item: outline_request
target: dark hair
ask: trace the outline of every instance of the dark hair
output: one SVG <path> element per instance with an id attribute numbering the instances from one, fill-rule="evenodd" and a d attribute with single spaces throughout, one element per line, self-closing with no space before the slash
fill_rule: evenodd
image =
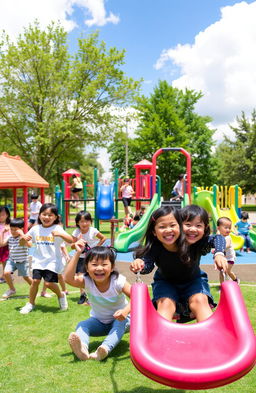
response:
<path id="1" fill-rule="evenodd" d="M 129 178 L 125 178 L 124 181 L 125 182 L 130 182 L 130 179 Z"/>
<path id="2" fill-rule="evenodd" d="M 87 252 L 85 256 L 84 269 L 86 274 L 88 274 L 87 269 L 88 263 L 93 260 L 95 259 L 96 261 L 101 260 L 109 260 L 111 264 L 111 267 L 114 268 L 115 266 L 116 255 L 116 251 L 115 248 L 111 247 L 101 246 L 96 246 L 87 251 Z M 112 273 L 119 275 L 118 274 L 118 273 L 115 269 Z"/>
<path id="3" fill-rule="evenodd" d="M 85 220 L 91 221 L 92 224 L 92 218 L 90 213 L 86 211 L 81 211 L 79 212 L 78 212 L 75 218 L 75 222 L 77 227 L 79 228 L 79 223 L 82 217 L 84 217 Z"/>
<path id="4" fill-rule="evenodd" d="M 7 216 L 6 221 L 5 223 L 8 224 L 10 223 L 10 213 L 9 209 L 5 206 L 0 206 L 0 213 L 3 212 L 5 212 Z"/>
<path id="5" fill-rule="evenodd" d="M 72 177 L 73 178 L 77 178 L 77 175 L 73 174 Z"/>
<path id="6" fill-rule="evenodd" d="M 197 217 L 201 218 L 200 219 L 202 223 L 203 222 L 205 226 L 204 234 L 202 238 L 198 241 L 192 245 L 188 246 L 189 255 L 190 263 L 193 264 L 193 262 L 197 261 L 201 256 L 209 252 L 210 250 L 204 248 L 206 247 L 205 242 L 205 238 L 210 235 L 209 217 L 207 211 L 203 208 L 197 205 L 189 205 L 181 209 L 181 216 L 182 222 L 187 221 L 192 221 Z"/>
<path id="7" fill-rule="evenodd" d="M 249 217 L 249 216 L 248 212 L 244 211 L 242 212 L 241 213 L 241 219 L 248 219 Z"/>
<path id="8" fill-rule="evenodd" d="M 13 227 L 24 228 L 24 219 L 20 218 L 14 218 L 10 220 L 10 227 Z"/>
<path id="9" fill-rule="evenodd" d="M 217 226 L 223 225 L 225 221 L 227 221 L 232 224 L 232 222 L 230 218 L 223 216 L 224 217 L 220 217 L 217 221 Z"/>
<path id="10" fill-rule="evenodd" d="M 157 220 L 161 217 L 167 216 L 168 214 L 172 214 L 176 220 L 179 225 L 180 231 L 180 235 L 176 242 L 177 247 L 178 251 L 177 252 L 182 262 L 187 262 L 187 246 L 185 242 L 185 237 L 182 231 L 182 223 L 179 211 L 175 208 L 171 206 L 167 205 L 159 208 L 153 212 L 149 220 L 145 235 L 144 236 L 142 242 L 143 244 L 145 241 L 145 246 L 139 246 L 137 250 L 136 250 L 134 254 L 135 258 L 140 258 L 146 254 L 151 248 L 153 244 L 159 242 L 158 238 L 154 234 L 154 230 Z"/>
<path id="11" fill-rule="evenodd" d="M 36 199 L 37 199 L 40 197 L 36 194 L 32 194 L 31 196 L 31 200 Z"/>
<path id="12" fill-rule="evenodd" d="M 180 174 L 178 177 L 178 180 L 182 180 L 184 178 L 184 174 Z"/>
<path id="13" fill-rule="evenodd" d="M 50 209 L 51 213 L 53 213 L 56 217 L 55 222 L 54 220 L 53 224 L 59 224 L 60 220 L 59 219 L 58 209 L 57 206 L 51 203 L 46 203 L 42 205 L 39 212 L 38 220 L 38 224 L 42 224 L 41 220 L 40 219 L 40 214 L 44 212 L 45 210 Z"/>
<path id="14" fill-rule="evenodd" d="M 139 214 L 135 214 L 133 218 L 134 221 L 139 221 L 140 219 L 140 215 Z"/>

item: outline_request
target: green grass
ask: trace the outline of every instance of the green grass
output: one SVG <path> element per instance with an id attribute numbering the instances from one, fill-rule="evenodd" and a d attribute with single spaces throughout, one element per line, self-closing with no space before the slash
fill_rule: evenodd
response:
<path id="1" fill-rule="evenodd" d="M 76 305 L 79 293 L 76 289 L 71 288 L 72 293 L 68 296 L 69 304 L 69 310 L 65 312 L 58 311 L 56 296 L 49 299 L 38 297 L 36 310 L 27 315 L 21 315 L 18 310 L 25 304 L 28 291 L 27 284 L 16 284 L 17 292 L 17 297 L 0 303 L 1 322 L 0 327 L 0 391 L 6 393 L 77 393 L 83 392 L 94 393 L 182 393 L 186 391 L 173 389 L 156 383 L 145 377 L 137 371 L 130 360 L 129 351 L 129 334 L 126 334 L 119 345 L 105 361 L 101 362 L 92 361 L 82 362 L 76 359 L 71 352 L 67 342 L 67 338 L 70 332 L 75 330 L 75 326 L 79 321 L 88 317 L 89 313 L 89 307 Z M 205 393 L 256 393 L 256 368 L 243 378 L 231 384 L 215 389 L 201 391 Z M 255 296 L 255 287 L 241 286 L 242 290 L 254 329 L 256 329 Z M 90 348 L 92 352 L 101 342 L 100 338 L 92 338 Z M 6 284 L 0 284 L 0 296 L 6 289 Z M 215 298 L 219 298 L 217 289 L 213 287 L 212 291 Z M 186 393 L 195 392 L 187 389 Z"/>

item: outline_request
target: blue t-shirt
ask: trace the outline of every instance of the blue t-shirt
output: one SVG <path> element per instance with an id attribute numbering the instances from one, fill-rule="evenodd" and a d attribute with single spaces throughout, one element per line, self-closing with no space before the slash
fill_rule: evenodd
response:
<path id="1" fill-rule="evenodd" d="M 237 227 L 239 234 L 246 235 L 248 234 L 250 227 L 250 223 L 241 221 L 239 221 L 234 225 Z"/>

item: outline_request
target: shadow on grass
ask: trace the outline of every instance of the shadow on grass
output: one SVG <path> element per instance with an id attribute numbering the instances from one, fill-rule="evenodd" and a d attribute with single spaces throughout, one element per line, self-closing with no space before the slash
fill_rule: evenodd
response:
<path id="1" fill-rule="evenodd" d="M 38 306 L 36 303 L 36 305 L 32 312 L 33 314 L 39 311 L 43 313 L 48 313 L 50 312 L 54 314 L 57 313 L 61 313 L 66 312 L 59 309 L 58 305 L 55 306 L 57 307 L 51 306 L 42 305 L 38 304 Z M 23 306 L 15 307 L 15 308 L 18 312 L 25 304 Z"/>

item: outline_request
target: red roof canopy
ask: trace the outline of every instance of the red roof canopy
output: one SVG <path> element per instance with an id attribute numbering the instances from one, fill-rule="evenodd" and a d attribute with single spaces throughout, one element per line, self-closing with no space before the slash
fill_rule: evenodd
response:
<path id="1" fill-rule="evenodd" d="M 8 153 L 4 152 L 0 155 L 0 188 L 10 188 L 17 187 L 15 188 L 29 187 L 36 188 L 48 188 L 49 184 L 34 170 L 27 164 L 18 156 L 10 156 Z"/>

